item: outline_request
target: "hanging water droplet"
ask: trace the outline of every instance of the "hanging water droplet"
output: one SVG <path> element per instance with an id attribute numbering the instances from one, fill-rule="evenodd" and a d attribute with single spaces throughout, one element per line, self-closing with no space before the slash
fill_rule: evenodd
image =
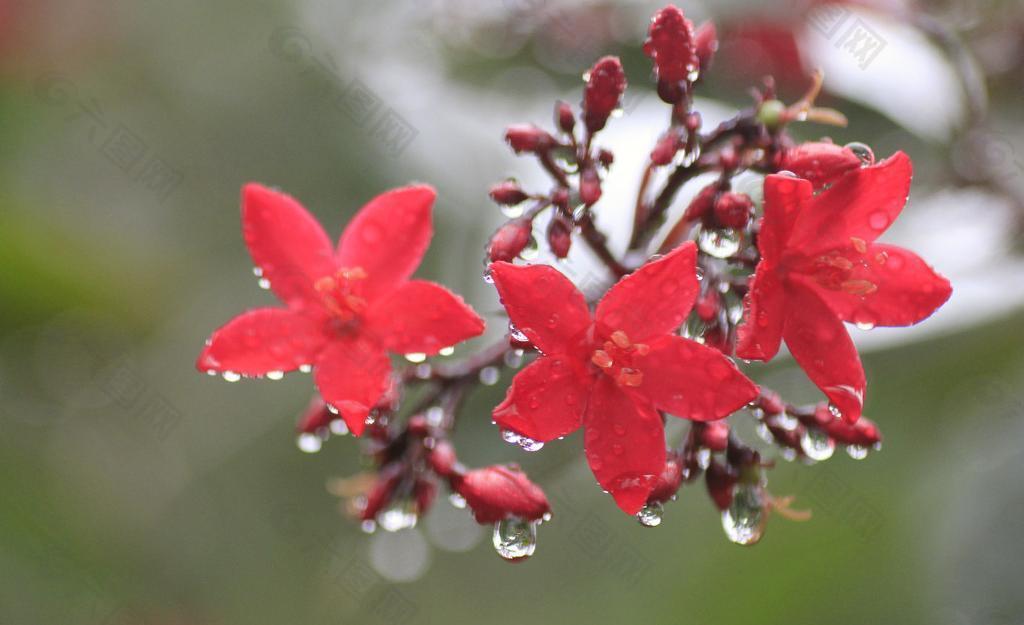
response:
<path id="1" fill-rule="evenodd" d="M 285 375 L 283 371 L 271 371 L 265 374 L 267 379 L 275 381 L 283 379 L 284 375 Z"/>
<path id="2" fill-rule="evenodd" d="M 449 496 L 449 501 L 453 507 L 460 509 L 465 509 L 467 505 L 466 500 L 460 494 L 452 492 Z"/>
<path id="3" fill-rule="evenodd" d="M 524 206 L 520 204 L 518 205 L 501 205 L 500 208 L 501 213 L 506 217 L 510 219 L 514 219 L 522 216 L 524 211 Z"/>
<path id="4" fill-rule="evenodd" d="M 512 323 L 510 321 L 508 328 L 510 338 L 514 341 L 524 343 L 529 341 L 528 337 L 521 331 Z"/>
<path id="5" fill-rule="evenodd" d="M 745 484 L 741 483 L 735 487 L 731 504 L 722 514 L 722 525 L 727 536 L 732 542 L 743 545 L 749 545 L 758 542 L 763 534 L 765 520 L 764 505 L 761 486 L 757 484 Z"/>
<path id="6" fill-rule="evenodd" d="M 306 453 L 315 453 L 320 451 L 323 442 L 321 438 L 315 434 L 306 432 L 307 433 L 301 433 L 297 438 L 297 445 L 300 450 Z"/>
<path id="7" fill-rule="evenodd" d="M 875 326 L 875 324 L 871 322 L 867 321 L 858 321 L 854 324 L 859 330 L 866 331 L 872 330 Z"/>
<path id="8" fill-rule="evenodd" d="M 236 382 L 238 381 L 243 377 L 238 373 L 230 371 L 225 371 L 221 374 L 223 379 L 228 382 Z"/>
<path id="9" fill-rule="evenodd" d="M 514 445 L 518 445 L 521 438 L 520 435 L 510 430 L 506 430 L 502 429 L 500 433 L 501 437 L 507 443 Z"/>
<path id="10" fill-rule="evenodd" d="M 313 369 L 312 365 L 308 364 L 303 364 L 298 367 L 299 371 L 303 373 L 310 373 Z"/>
<path id="11" fill-rule="evenodd" d="M 339 415 L 341 413 L 340 412 L 336 407 L 331 404 L 326 404 L 326 407 L 329 412 L 335 415 Z"/>
<path id="12" fill-rule="evenodd" d="M 846 450 L 847 454 L 853 459 L 857 460 L 861 460 L 867 457 L 869 450 L 867 447 L 856 445 L 847 445 Z"/>
<path id="13" fill-rule="evenodd" d="M 396 532 L 401 530 L 415 527 L 417 522 L 417 516 L 405 502 L 401 502 L 379 513 L 376 518 L 377 524 L 384 530 L 390 532 Z"/>
<path id="14" fill-rule="evenodd" d="M 842 411 L 835 405 L 830 403 L 828 407 L 829 412 L 834 418 L 838 419 L 842 419 Z"/>
<path id="15" fill-rule="evenodd" d="M 425 361 L 427 357 L 425 353 L 408 353 L 404 355 L 407 361 L 416 364 L 421 363 Z"/>
<path id="16" fill-rule="evenodd" d="M 789 447 L 781 449 L 781 456 L 785 461 L 790 462 L 796 459 L 797 455 L 795 450 Z"/>
<path id="17" fill-rule="evenodd" d="M 785 412 L 783 412 L 774 416 L 774 420 L 777 425 L 786 430 L 789 431 L 795 430 L 799 424 L 799 421 L 794 417 Z"/>
<path id="18" fill-rule="evenodd" d="M 861 162 L 862 166 L 869 166 L 874 164 L 875 158 L 873 151 L 868 145 L 860 142 L 852 142 L 845 145 L 844 147 L 852 151 L 858 158 Z"/>
<path id="19" fill-rule="evenodd" d="M 659 502 L 649 502 L 635 516 L 641 524 L 646 527 L 656 527 L 661 524 L 663 515 L 663 504 Z"/>
<path id="20" fill-rule="evenodd" d="M 533 260 L 537 258 L 539 254 L 539 245 L 535 237 L 531 235 L 530 239 L 519 255 L 523 260 Z"/>
<path id="21" fill-rule="evenodd" d="M 259 267 L 253 267 L 252 271 L 254 275 L 258 278 L 262 277 L 263 275 L 263 270 Z"/>
<path id="22" fill-rule="evenodd" d="M 700 448 L 697 453 L 696 458 L 698 466 L 702 469 L 706 469 L 709 467 L 711 459 L 711 451 L 706 448 Z"/>
<path id="23" fill-rule="evenodd" d="M 829 459 L 833 454 L 835 447 L 835 442 L 828 434 L 818 428 L 808 427 L 801 436 L 801 447 L 805 455 L 809 458 L 816 461 L 823 461 Z"/>
<path id="24" fill-rule="evenodd" d="M 481 383 L 487 386 L 494 386 L 499 380 L 500 376 L 500 372 L 498 368 L 493 366 L 488 366 L 480 370 L 479 375 L 479 379 Z"/>
<path id="25" fill-rule="evenodd" d="M 699 248 L 705 253 L 716 258 L 724 259 L 732 256 L 739 250 L 740 244 L 740 238 L 734 229 L 702 229 L 699 235 L 698 242 Z"/>
<path id="26" fill-rule="evenodd" d="M 347 435 L 349 432 L 347 425 L 342 419 L 335 419 L 329 422 L 329 429 L 332 434 L 339 436 Z"/>
<path id="27" fill-rule="evenodd" d="M 765 442 L 770 444 L 774 444 L 774 437 L 771 433 L 770 429 L 764 423 L 758 422 L 755 427 L 755 431 L 759 438 Z"/>
<path id="28" fill-rule="evenodd" d="M 269 290 L 271 287 L 271 283 L 269 279 L 263 278 L 258 279 L 258 285 L 261 289 L 265 290 Z"/>
<path id="29" fill-rule="evenodd" d="M 518 442 L 519 447 L 525 451 L 530 452 L 538 451 L 544 447 L 544 443 L 521 435 Z"/>
<path id="30" fill-rule="evenodd" d="M 505 365 L 511 368 L 519 368 L 523 364 L 524 351 L 521 349 L 515 349 L 505 352 L 503 359 Z"/>
<path id="31" fill-rule="evenodd" d="M 493 536 L 493 544 L 496 551 L 502 558 L 512 561 L 524 559 L 532 555 L 536 549 L 537 535 L 537 523 L 526 521 L 517 517 L 512 517 L 502 520 L 495 524 Z"/>
<path id="32" fill-rule="evenodd" d="M 492 273 L 490 269 L 486 269 L 482 276 L 483 281 L 488 284 L 494 284 L 494 279 Z M 489 259 L 486 259 L 485 262 L 489 262 Z"/>
<path id="33" fill-rule="evenodd" d="M 451 356 L 455 350 L 454 346 L 448 346 L 440 349 L 439 351 L 439 355 L 444 356 Z"/>
<path id="34" fill-rule="evenodd" d="M 430 378 L 433 371 L 431 365 L 428 363 L 421 363 L 415 367 L 414 374 L 419 379 L 425 380 Z"/>
<path id="35" fill-rule="evenodd" d="M 376 521 L 368 519 L 361 522 L 361 527 L 362 531 L 368 534 L 373 534 L 377 527 Z"/>
<path id="36" fill-rule="evenodd" d="M 432 406 L 425 411 L 425 418 L 428 424 L 433 427 L 439 427 L 443 424 L 445 413 L 443 409 L 439 406 Z"/>

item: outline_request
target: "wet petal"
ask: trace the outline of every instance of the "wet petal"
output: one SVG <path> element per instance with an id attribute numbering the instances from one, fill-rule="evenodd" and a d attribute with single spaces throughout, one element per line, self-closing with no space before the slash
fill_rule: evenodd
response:
<path id="1" fill-rule="evenodd" d="M 337 256 L 340 266 L 348 268 L 361 267 L 366 273 L 366 296 L 371 299 L 396 287 L 411 276 L 419 265 L 428 247 L 432 234 L 431 211 L 436 195 L 434 188 L 424 185 L 417 185 L 390 190 L 374 198 L 362 207 L 346 228 L 339 242 Z"/>
<path id="2" fill-rule="evenodd" d="M 498 262 L 490 264 L 490 271 L 502 303 L 515 327 L 527 336 L 530 341 L 545 353 L 564 353 L 578 342 L 582 334 L 591 324 L 591 316 L 583 295 L 569 279 L 554 268 L 544 265 L 517 266 L 504 262 Z"/>
<path id="3" fill-rule="evenodd" d="M 324 349 L 317 362 L 314 374 L 317 387 L 325 402 L 337 409 L 351 432 L 357 436 L 362 433 L 368 413 L 382 397 L 386 389 L 391 368 L 383 348 L 361 337 L 350 337 L 334 341 Z"/>
<path id="4" fill-rule="evenodd" d="M 776 271 L 762 266 L 757 271 L 750 285 L 750 289 L 744 299 L 744 320 L 737 330 L 736 356 L 744 359 L 768 361 L 776 355 L 780 345 L 785 319 L 786 295 Z"/>
<path id="5" fill-rule="evenodd" d="M 315 362 L 327 339 L 320 323 L 289 309 L 277 308 L 265 308 L 248 311 L 236 317 L 213 333 L 197 361 L 196 366 L 201 371 L 231 372 L 248 376 L 261 376 L 271 372 L 285 372 L 294 370 L 303 365 Z"/>
<path id="6" fill-rule="evenodd" d="M 680 326 L 692 308 L 699 290 L 696 274 L 696 245 L 689 240 L 662 257 L 646 264 L 622 279 L 608 291 L 597 306 L 595 317 L 606 333 L 621 330 L 635 342 L 670 333 Z"/>
<path id="7" fill-rule="evenodd" d="M 584 419 L 585 434 L 584 441 L 586 457 L 592 471 L 602 488 L 610 492 L 621 509 L 628 514 L 634 515 L 643 507 L 665 465 L 666 455 L 663 424 L 660 416 L 649 403 L 641 398 L 627 395 L 608 376 L 600 376 L 592 391 Z"/>
<path id="8" fill-rule="evenodd" d="M 786 245 L 796 219 L 812 196 L 812 186 L 810 182 L 790 176 L 776 174 L 767 176 L 764 183 L 764 214 L 758 234 L 758 247 L 763 258 L 762 262 L 773 263 L 781 256 Z"/>
<path id="9" fill-rule="evenodd" d="M 462 298 L 438 284 L 425 281 L 410 281 L 378 299 L 366 315 L 366 331 L 380 338 L 387 349 L 397 353 L 421 353 L 432 355 L 444 348 L 481 334 L 484 329 L 484 322 Z"/>
<path id="10" fill-rule="evenodd" d="M 592 381 L 564 355 L 553 354 L 542 356 L 521 371 L 515 376 L 504 401 L 493 410 L 493 418 L 500 427 L 537 441 L 546 442 L 566 435 L 579 428 Z"/>
<path id="11" fill-rule="evenodd" d="M 842 413 L 844 418 L 852 422 L 858 419 L 862 411 L 866 382 L 859 356 L 842 322 L 815 292 L 795 285 L 789 292 L 790 301 L 788 315 L 783 335 L 788 348 L 797 362 L 812 381 Z"/>
<path id="12" fill-rule="evenodd" d="M 336 269 L 333 247 L 330 240 L 316 219 L 293 198 L 283 193 L 251 182 L 242 189 L 242 216 L 243 236 L 261 278 L 267 280 L 274 293 L 286 304 L 292 307 L 309 304 L 319 306 L 320 299 L 313 287 L 314 282 L 321 277 L 332 274 Z"/>
<path id="13" fill-rule="evenodd" d="M 652 343 L 648 354 L 641 359 L 639 366 L 643 374 L 642 383 L 635 390 L 649 399 L 659 408 L 679 417 L 700 421 L 709 421 L 726 417 L 756 398 L 758 391 L 756 385 L 740 372 L 732 361 L 718 350 L 678 336 L 666 336 Z"/>

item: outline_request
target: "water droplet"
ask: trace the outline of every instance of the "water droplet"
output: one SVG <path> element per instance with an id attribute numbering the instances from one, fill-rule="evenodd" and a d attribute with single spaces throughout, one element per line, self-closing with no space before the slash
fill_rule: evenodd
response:
<path id="1" fill-rule="evenodd" d="M 367 520 L 362 521 L 361 526 L 362 531 L 368 534 L 373 534 L 377 527 L 376 521 L 367 519 Z"/>
<path id="2" fill-rule="evenodd" d="M 448 346 L 440 349 L 438 353 L 442 356 L 451 356 L 455 350 L 454 346 Z"/>
<path id="3" fill-rule="evenodd" d="M 530 452 L 539 451 L 544 445 L 544 443 L 524 436 L 521 436 L 518 442 L 519 447 L 525 451 Z"/>
<path id="4" fill-rule="evenodd" d="M 329 431 L 333 434 L 339 436 L 347 435 L 349 432 L 347 425 L 342 419 L 335 419 L 329 422 Z"/>
<path id="5" fill-rule="evenodd" d="M 731 504 L 722 514 L 722 523 L 725 533 L 732 542 L 743 545 L 749 545 L 758 542 L 763 534 L 765 520 L 764 505 L 761 486 L 757 484 L 741 484 L 735 486 Z"/>
<path id="6" fill-rule="evenodd" d="M 659 502 L 649 502 L 635 516 L 641 524 L 646 527 L 656 527 L 661 524 L 663 516 L 663 504 Z"/>
<path id="7" fill-rule="evenodd" d="M 484 272 L 482 277 L 484 282 L 488 284 L 493 284 L 494 280 L 493 275 L 489 269 Z"/>
<path id="8" fill-rule="evenodd" d="M 525 260 L 533 260 L 537 258 L 539 254 L 539 245 L 535 237 L 531 236 L 527 244 L 520 253 L 520 257 Z"/>
<path id="9" fill-rule="evenodd" d="M 514 445 L 518 445 L 521 438 L 520 435 L 510 430 L 504 430 L 504 429 L 500 431 L 501 438 L 507 443 Z"/>
<path id="10" fill-rule="evenodd" d="M 309 364 L 303 364 L 298 367 L 299 371 L 303 373 L 309 373 L 313 370 L 313 366 Z"/>
<path id="11" fill-rule="evenodd" d="M 838 419 L 842 419 L 842 411 L 835 405 L 830 403 L 828 407 L 829 412 L 834 418 Z"/>
<path id="12" fill-rule="evenodd" d="M 236 382 L 238 381 L 243 377 L 238 373 L 230 371 L 225 371 L 221 374 L 223 379 L 228 382 Z"/>
<path id="13" fill-rule="evenodd" d="M 737 233 L 731 229 L 702 229 L 699 235 L 698 242 L 699 248 L 705 253 L 716 258 L 727 258 L 733 255 L 739 250 L 740 244 L 740 239 Z"/>
<path id="14" fill-rule="evenodd" d="M 869 450 L 867 447 L 856 445 L 847 445 L 846 450 L 847 454 L 853 459 L 857 460 L 861 460 L 867 457 Z"/>
<path id="15" fill-rule="evenodd" d="M 859 330 L 866 331 L 872 330 L 875 326 L 874 323 L 866 321 L 858 321 L 854 324 Z"/>
<path id="16" fill-rule="evenodd" d="M 323 441 L 321 437 L 313 433 L 307 433 L 301 433 L 297 438 L 297 445 L 300 450 L 306 453 L 315 453 L 321 450 Z"/>
<path id="17" fill-rule="evenodd" d="M 271 371 L 266 374 L 266 378 L 270 380 L 274 380 L 275 381 L 283 379 L 285 375 L 283 371 Z"/>
<path id="18" fill-rule="evenodd" d="M 510 338 L 515 341 L 523 343 L 530 341 L 529 340 L 526 334 L 519 330 L 514 324 L 510 322 L 508 328 Z"/>
<path id="19" fill-rule="evenodd" d="M 263 270 L 259 267 L 253 267 L 252 271 L 254 275 L 258 278 L 262 277 L 263 275 Z"/>
<path id="20" fill-rule="evenodd" d="M 512 561 L 524 559 L 532 555 L 536 549 L 537 535 L 537 523 L 526 521 L 517 517 L 513 517 L 499 521 L 494 525 L 493 544 L 496 551 L 502 558 Z"/>
<path id="21" fill-rule="evenodd" d="M 417 516 L 404 501 L 391 507 L 379 513 L 376 518 L 378 525 L 384 530 L 390 532 L 394 532 L 415 527 L 417 522 Z"/>
<path id="22" fill-rule="evenodd" d="M 439 406 L 432 406 L 426 410 L 425 417 L 428 424 L 433 427 L 440 427 L 443 423 L 445 414 L 443 409 Z"/>
<path id="23" fill-rule="evenodd" d="M 494 386 L 499 380 L 500 376 L 500 372 L 498 368 L 493 366 L 488 366 L 480 370 L 479 377 L 481 383 L 487 386 Z"/>
<path id="24" fill-rule="evenodd" d="M 808 427 L 801 436 L 801 447 L 805 455 L 809 458 L 815 461 L 823 461 L 829 459 L 833 454 L 835 447 L 835 441 L 823 431 L 818 428 Z"/>
<path id="25" fill-rule="evenodd" d="M 522 216 L 525 208 L 521 205 L 504 205 L 500 206 L 501 213 L 506 217 L 510 219 L 514 219 Z"/>
<path id="26" fill-rule="evenodd" d="M 421 363 L 425 361 L 427 357 L 425 353 L 409 353 L 404 356 L 406 359 L 408 361 L 415 364 Z"/>
<path id="27" fill-rule="evenodd" d="M 868 145 L 860 142 L 851 142 L 844 146 L 855 154 L 861 162 L 862 166 L 869 166 L 874 164 L 875 158 L 873 151 Z"/>
<path id="28" fill-rule="evenodd" d="M 449 496 L 449 501 L 452 506 L 458 509 L 465 509 L 467 505 L 466 500 L 460 494 L 452 492 Z"/>
<path id="29" fill-rule="evenodd" d="M 799 424 L 799 421 L 794 417 L 785 412 L 781 412 L 773 417 L 775 423 L 782 428 L 789 431 L 795 430 Z"/>
<path id="30" fill-rule="evenodd" d="M 696 458 L 698 465 L 701 469 L 706 469 L 709 467 L 711 459 L 711 451 L 706 448 L 701 448 L 697 453 Z"/>

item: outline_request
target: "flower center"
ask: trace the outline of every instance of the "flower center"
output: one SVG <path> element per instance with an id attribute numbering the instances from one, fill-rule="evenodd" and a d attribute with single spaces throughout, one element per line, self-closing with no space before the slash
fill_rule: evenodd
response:
<path id="1" fill-rule="evenodd" d="M 640 343 L 633 344 L 623 330 L 617 330 L 610 335 L 601 348 L 594 350 L 590 361 L 622 386 L 639 387 L 643 380 L 643 373 L 634 364 L 635 355 L 642 356 L 648 354 L 650 349 L 648 345 Z"/>
<path id="2" fill-rule="evenodd" d="M 368 276 L 361 267 L 340 268 L 335 274 L 320 278 L 314 284 L 315 290 L 320 294 L 323 304 L 332 315 L 343 323 L 348 323 L 355 319 L 365 310 L 367 303 L 365 299 L 359 295 L 362 281 Z"/>

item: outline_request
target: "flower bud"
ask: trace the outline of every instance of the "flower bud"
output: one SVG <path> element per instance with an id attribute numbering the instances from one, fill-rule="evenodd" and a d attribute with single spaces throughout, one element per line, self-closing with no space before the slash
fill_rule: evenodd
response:
<path id="1" fill-rule="evenodd" d="M 526 218 L 517 218 L 507 222 L 499 228 L 492 236 L 488 245 L 488 256 L 491 261 L 506 261 L 510 262 L 518 256 L 526 247 L 529 243 L 532 231 L 532 222 Z"/>
<path id="2" fill-rule="evenodd" d="M 784 152 L 780 164 L 780 168 L 792 172 L 798 177 L 810 181 L 815 188 L 819 188 L 823 186 L 834 182 L 847 172 L 856 170 L 861 167 L 861 161 L 853 150 L 846 147 L 826 142 L 807 142 Z"/>
<path id="3" fill-rule="evenodd" d="M 688 206 L 684 214 L 684 219 L 692 223 L 703 219 L 710 214 L 713 209 L 715 198 L 719 192 L 720 188 L 718 181 L 709 184 L 700 190 Z"/>
<path id="4" fill-rule="evenodd" d="M 669 164 L 683 144 L 682 138 L 677 130 L 673 129 L 669 129 L 659 139 L 650 155 L 650 160 L 654 165 L 661 166 Z"/>
<path id="5" fill-rule="evenodd" d="M 547 232 L 547 238 L 548 244 L 553 254 L 559 258 L 565 258 L 568 254 L 571 246 L 572 224 L 564 215 L 557 213 L 550 221 Z"/>
<path id="6" fill-rule="evenodd" d="M 492 186 L 489 193 L 492 200 L 501 205 L 518 205 L 530 197 L 522 190 L 516 182 L 509 180 L 498 183 Z"/>
<path id="7" fill-rule="evenodd" d="M 838 443 L 842 444 L 868 448 L 872 447 L 881 442 L 881 432 L 875 423 L 863 416 L 854 423 L 850 423 L 844 419 L 836 418 L 829 410 L 826 404 L 822 403 L 818 405 L 815 411 L 815 419 L 820 425 L 821 429 Z"/>
<path id="8" fill-rule="evenodd" d="M 742 193 L 730 192 L 724 192 L 715 200 L 714 209 L 714 216 L 717 223 L 724 228 L 742 229 L 747 225 L 754 205 L 748 195 Z"/>
<path id="9" fill-rule="evenodd" d="M 715 452 L 725 451 L 728 445 L 729 427 L 728 422 L 723 420 L 706 423 L 701 434 L 701 445 Z"/>
<path id="10" fill-rule="evenodd" d="M 595 204 L 600 198 L 602 194 L 601 186 L 601 182 L 596 170 L 591 167 L 582 170 L 579 191 L 580 197 L 584 204 L 588 206 Z"/>
<path id="11" fill-rule="evenodd" d="M 648 502 L 653 502 L 662 503 L 668 501 L 674 497 L 678 491 L 682 481 L 682 467 L 678 457 L 671 453 L 667 455 L 665 467 L 659 475 L 648 498 Z"/>
<path id="12" fill-rule="evenodd" d="M 422 515 L 428 512 L 436 497 L 437 491 L 437 483 L 432 479 L 418 479 L 415 483 L 413 489 L 413 497 L 415 504 L 417 514 Z"/>
<path id="13" fill-rule="evenodd" d="M 453 489 L 465 499 L 475 518 L 481 524 L 492 523 L 511 517 L 516 517 L 529 521 L 540 519 L 550 512 L 550 506 L 542 489 L 531 481 L 521 470 L 500 465 L 494 465 L 473 470 L 453 481 Z"/>
<path id="14" fill-rule="evenodd" d="M 721 464 L 716 461 L 712 460 L 705 473 L 705 481 L 708 492 L 712 500 L 720 510 L 725 510 L 729 508 L 732 500 L 732 492 L 738 478 L 734 472 L 726 465 Z"/>
<path id="15" fill-rule="evenodd" d="M 780 396 L 772 391 L 762 390 L 761 396 L 757 401 L 764 412 L 769 415 L 780 414 L 785 411 L 785 405 Z"/>
<path id="16" fill-rule="evenodd" d="M 597 159 L 599 163 L 606 169 L 610 167 L 614 161 L 614 154 L 609 150 L 602 148 L 598 151 Z"/>
<path id="17" fill-rule="evenodd" d="M 588 132 L 592 134 L 604 128 L 608 118 L 615 109 L 619 107 L 621 97 L 627 85 L 624 71 L 618 58 L 611 56 L 606 56 L 597 61 L 590 71 L 588 80 L 584 92 L 583 107 L 584 119 Z"/>
<path id="18" fill-rule="evenodd" d="M 331 412 L 324 401 L 319 395 L 315 395 L 311 400 L 306 409 L 300 417 L 296 427 L 297 431 L 301 433 L 315 433 L 322 428 L 328 427 L 332 421 L 341 417 Z"/>
<path id="19" fill-rule="evenodd" d="M 458 464 L 453 445 L 448 440 L 439 440 L 429 452 L 427 456 L 427 460 L 434 472 L 440 476 L 448 478 L 457 473 L 461 472 Z"/>
<path id="20" fill-rule="evenodd" d="M 553 205 L 564 211 L 568 211 L 569 197 L 569 193 L 567 189 L 560 187 L 552 191 L 551 200 Z"/>
<path id="21" fill-rule="evenodd" d="M 700 319 L 707 322 L 717 318 L 720 308 L 719 295 L 717 291 L 713 289 L 709 289 L 698 297 L 695 303 L 694 310 Z"/>
<path id="22" fill-rule="evenodd" d="M 715 24 L 711 21 L 707 21 L 697 28 L 695 35 L 695 52 L 699 60 L 699 69 L 702 74 L 710 67 L 713 57 L 719 46 Z"/>
<path id="23" fill-rule="evenodd" d="M 555 139 L 547 132 L 533 125 L 520 124 L 511 126 L 506 129 L 505 139 L 516 153 L 529 152 L 542 152 L 548 150 L 556 144 Z"/>
<path id="24" fill-rule="evenodd" d="M 400 463 L 393 463 L 385 467 L 376 478 L 365 497 L 365 502 L 359 511 L 359 518 L 364 521 L 375 519 L 379 512 L 385 508 L 391 503 L 393 496 L 402 476 Z"/>
<path id="25" fill-rule="evenodd" d="M 696 50 L 692 23 L 687 19 L 679 8 L 670 5 L 663 8 L 655 14 L 648 32 L 648 37 L 643 46 L 644 53 L 653 60 L 659 82 L 676 83 L 689 79 L 690 75 L 698 70 L 700 65 Z"/>
<path id="26" fill-rule="evenodd" d="M 558 127 L 565 133 L 570 134 L 573 132 L 575 125 L 575 117 L 570 105 L 563 101 L 557 101 L 555 107 L 555 121 Z"/>

